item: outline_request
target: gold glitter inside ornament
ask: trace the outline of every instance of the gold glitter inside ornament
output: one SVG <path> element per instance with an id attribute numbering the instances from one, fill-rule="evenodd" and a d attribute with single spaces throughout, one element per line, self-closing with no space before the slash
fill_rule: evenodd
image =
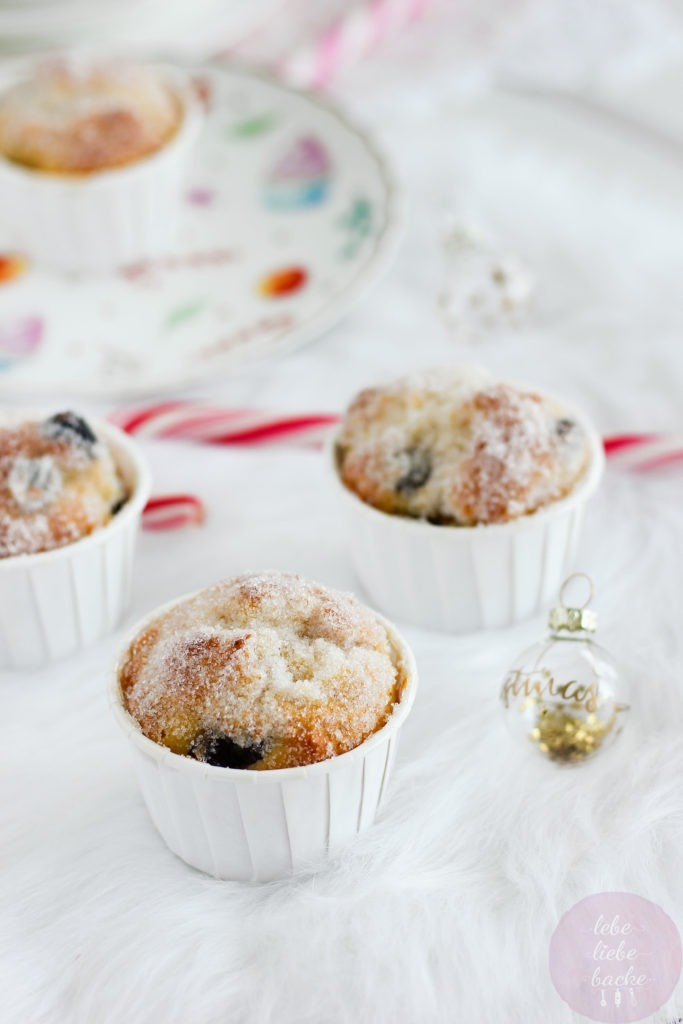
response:
<path id="1" fill-rule="evenodd" d="M 625 708 L 619 704 L 611 716 L 607 721 L 595 714 L 589 714 L 584 717 L 579 713 L 574 714 L 564 705 L 542 705 L 538 710 L 536 724 L 528 736 L 549 759 L 561 763 L 572 763 L 584 760 L 596 752 L 617 724 L 619 711 Z"/>
<path id="2" fill-rule="evenodd" d="M 625 684 L 610 654 L 595 642 L 592 636 L 597 626 L 597 616 L 587 606 L 593 594 L 592 582 L 583 574 L 574 574 L 563 585 L 560 594 L 562 604 L 550 612 L 550 636 L 522 653 L 502 683 L 501 697 L 510 731 L 535 747 L 542 754 L 556 763 L 571 764 L 586 760 L 611 743 L 621 732 L 629 709 Z M 568 607 L 564 602 L 568 590 L 579 578 L 588 581 L 590 591 L 584 605 Z"/>

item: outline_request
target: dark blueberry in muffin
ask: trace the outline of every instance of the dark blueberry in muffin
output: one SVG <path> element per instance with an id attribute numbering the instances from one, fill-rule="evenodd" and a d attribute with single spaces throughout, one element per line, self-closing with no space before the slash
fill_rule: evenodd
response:
<path id="1" fill-rule="evenodd" d="M 437 514 L 426 517 L 427 522 L 433 525 L 441 526 L 449 524 L 452 525 L 453 521 L 442 515 Z"/>
<path id="2" fill-rule="evenodd" d="M 556 421 L 555 430 L 558 436 L 563 439 L 575 429 L 576 423 L 572 420 L 567 418 L 563 418 Z"/>
<path id="3" fill-rule="evenodd" d="M 198 760 L 216 766 L 240 769 L 247 768 L 261 759 L 265 753 L 266 747 L 265 743 L 259 743 L 243 745 L 236 742 L 231 738 L 220 733 L 205 731 L 197 736 L 190 747 L 190 754 Z"/>
<path id="4" fill-rule="evenodd" d="M 87 422 L 72 411 L 65 411 L 54 415 L 45 421 L 43 425 L 43 433 L 52 440 L 64 440 L 90 451 L 97 441 L 97 437 Z"/>
<path id="5" fill-rule="evenodd" d="M 402 453 L 402 457 L 407 461 L 407 470 L 399 479 L 396 484 L 396 491 L 401 494 L 409 494 L 421 488 L 428 480 L 432 471 L 431 460 L 427 452 L 419 448 L 412 448 Z"/>
<path id="6" fill-rule="evenodd" d="M 125 494 L 120 498 L 112 505 L 111 510 L 111 515 L 114 516 L 126 505 L 129 497 Z"/>

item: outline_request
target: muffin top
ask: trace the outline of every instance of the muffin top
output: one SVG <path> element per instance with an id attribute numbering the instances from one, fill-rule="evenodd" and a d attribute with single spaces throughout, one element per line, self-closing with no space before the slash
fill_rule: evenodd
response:
<path id="1" fill-rule="evenodd" d="M 150 155 L 162 147 L 176 132 L 182 116 L 181 104 L 157 72 L 142 66 L 108 62 L 89 65 L 52 61 L 39 66 L 32 78 L 15 84 L 0 96 L 0 153 L 13 162 L 42 171 L 80 174 L 122 166 Z"/>
<path id="2" fill-rule="evenodd" d="M 353 749 L 385 724 L 401 695 L 402 681 L 390 637 L 379 619 L 351 595 L 334 591 L 297 575 L 263 572 L 223 581 L 175 605 L 144 628 L 128 649 L 118 673 L 126 707 L 147 737 L 177 753 L 223 767 L 261 769 L 287 768 L 321 761 Z"/>
<path id="3" fill-rule="evenodd" d="M 483 370 L 468 367 L 439 369 L 407 377 L 387 385 L 362 391 L 352 402 L 344 417 L 337 447 L 338 468 L 343 482 L 367 503 L 387 513 L 429 520 L 436 524 L 468 526 L 503 523 L 531 513 L 568 494 L 586 470 L 590 456 L 589 440 L 583 428 L 556 401 L 496 381 Z"/>
<path id="4" fill-rule="evenodd" d="M 46 551 L 74 542 L 107 523 L 126 501 L 126 489 L 106 444 L 98 438 L 89 424 L 73 412 L 56 413 L 42 422 L 26 422 L 13 426 L 0 427 L 0 558 Z"/>

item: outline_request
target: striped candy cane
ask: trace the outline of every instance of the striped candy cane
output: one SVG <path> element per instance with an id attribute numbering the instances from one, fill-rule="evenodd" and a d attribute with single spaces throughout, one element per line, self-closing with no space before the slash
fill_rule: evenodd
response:
<path id="1" fill-rule="evenodd" d="M 203 522 L 205 513 L 203 503 L 197 496 L 189 494 L 178 494 L 152 497 L 148 502 L 143 511 L 142 522 L 144 529 L 155 531 L 170 530 L 189 525 L 198 525 Z"/>
<path id="2" fill-rule="evenodd" d="M 299 87 L 324 88 L 341 72 L 369 55 L 386 42 L 413 24 L 423 15 L 431 0 L 371 0 L 353 6 L 328 28 L 312 43 L 295 52 L 280 63 L 277 70 L 283 79 Z"/>
<path id="3" fill-rule="evenodd" d="M 142 438 L 187 440 L 212 444 L 239 445 L 277 444 L 313 447 L 319 446 L 340 418 L 336 413 L 318 413 L 275 414 L 257 410 L 227 409 L 196 402 L 179 400 L 121 410 L 109 418 L 124 431 Z M 610 435 L 604 439 L 605 452 L 612 466 L 634 470 L 651 469 L 683 460 L 683 437 L 656 433 Z"/>
<path id="4" fill-rule="evenodd" d="M 604 439 L 605 451 L 611 465 L 617 468 L 639 471 L 652 470 L 683 461 L 683 438 L 674 435 L 658 434 L 627 434 L 608 437 Z"/>
<path id="5" fill-rule="evenodd" d="M 247 445 L 284 444 L 319 448 L 330 428 L 340 420 L 338 416 L 329 414 L 275 415 L 249 410 L 227 410 L 185 401 L 157 403 L 153 406 L 124 410 L 114 414 L 109 418 L 124 431 L 142 438 L 186 440 L 203 443 L 223 445 Z M 205 514 L 202 500 L 191 493 L 152 497 L 143 512 L 143 527 L 147 530 L 161 531 L 201 524 Z"/>
<path id="6" fill-rule="evenodd" d="M 181 440 L 218 445 L 262 446 L 271 445 L 319 447 L 340 418 L 337 414 L 271 414 L 260 411 L 221 408 L 188 401 L 172 401 L 120 411 L 111 416 L 111 420 L 126 432 L 142 438 Z M 616 435 L 604 438 L 604 446 L 609 463 L 616 468 L 634 471 L 650 471 L 683 461 L 683 436 L 644 433 Z M 203 522 L 204 509 L 201 499 L 191 493 L 153 497 L 146 507 L 143 518 L 145 529 L 164 530 Z"/>
<path id="7" fill-rule="evenodd" d="M 152 406 L 122 411 L 112 416 L 113 422 L 126 432 L 144 438 L 187 440 L 212 444 L 231 444 L 250 445 L 274 443 L 312 447 L 321 445 L 329 430 L 340 418 L 335 414 L 271 414 L 252 410 L 224 409 L 186 401 L 160 403 Z"/>

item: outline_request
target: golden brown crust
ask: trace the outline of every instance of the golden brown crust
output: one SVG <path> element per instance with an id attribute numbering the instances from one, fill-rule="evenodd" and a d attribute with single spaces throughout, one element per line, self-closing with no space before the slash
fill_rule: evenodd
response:
<path id="1" fill-rule="evenodd" d="M 583 474 L 589 459 L 589 445 L 583 429 L 557 404 L 537 394 L 495 382 L 480 371 L 446 369 L 361 392 L 350 405 L 343 422 L 338 443 L 339 468 L 342 481 L 365 502 L 389 514 L 428 519 L 436 524 L 469 526 L 505 522 L 529 514 L 568 494 Z"/>
<path id="2" fill-rule="evenodd" d="M 220 583 L 173 608 L 151 623 L 133 642 L 119 672 L 126 708 L 139 723 L 146 736 L 179 754 L 193 755 L 210 762 L 262 770 L 316 763 L 355 748 L 386 722 L 400 696 L 401 682 L 391 641 L 378 619 L 351 596 L 335 592 L 293 574 L 259 573 Z M 206 756 L 206 748 L 219 740 L 237 747 L 238 760 L 252 752 L 247 764 Z"/>

